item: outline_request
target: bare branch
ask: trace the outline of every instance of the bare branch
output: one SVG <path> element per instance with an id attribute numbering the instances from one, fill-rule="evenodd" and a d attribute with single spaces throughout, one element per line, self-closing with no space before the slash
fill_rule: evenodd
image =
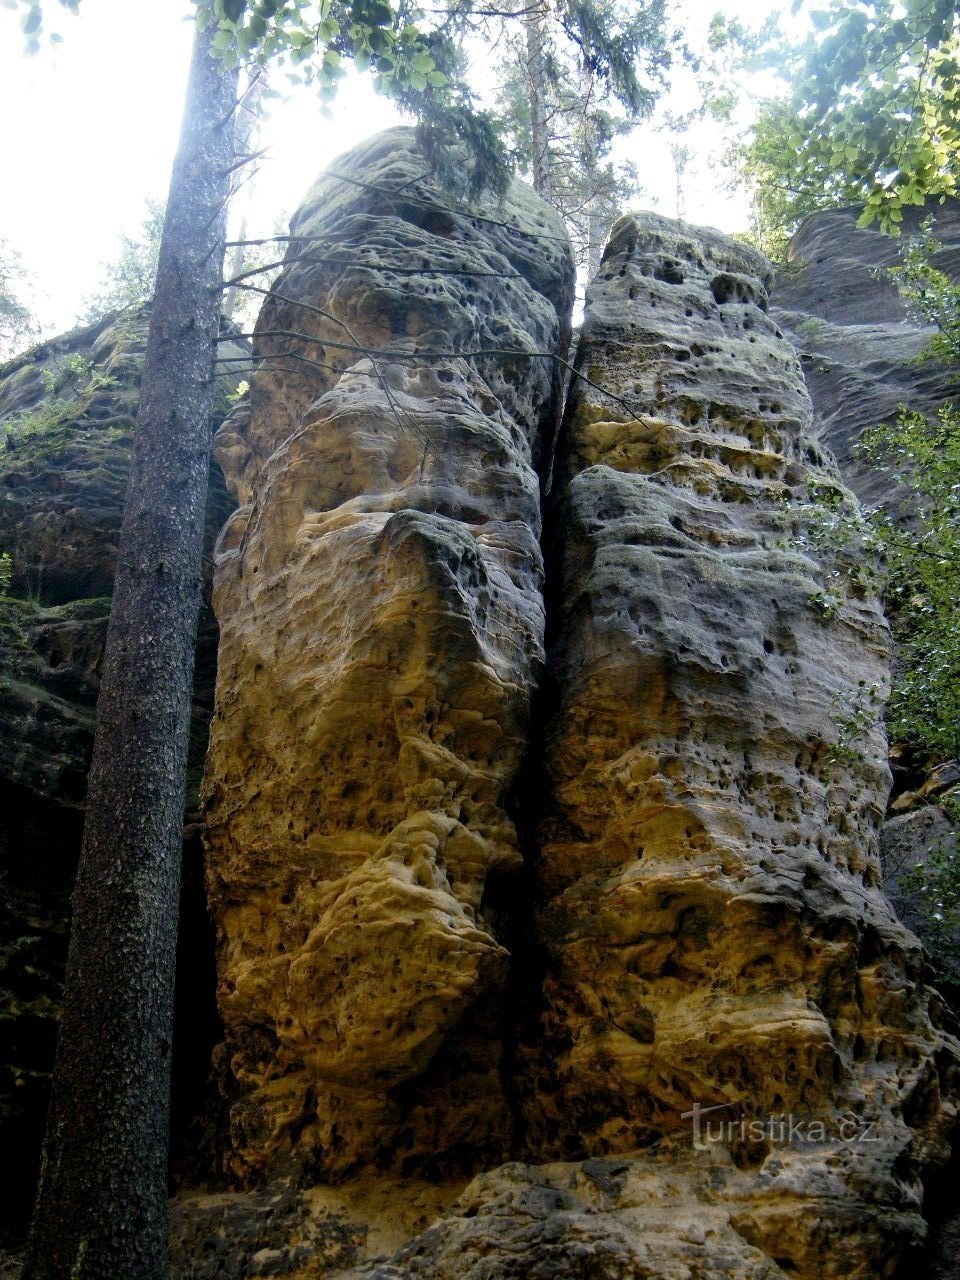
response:
<path id="1" fill-rule="evenodd" d="M 248 278 L 276 268 L 305 263 L 312 265 L 330 265 L 362 270 L 383 270 L 398 275 L 433 275 L 468 278 L 524 279 L 520 272 L 504 272 L 492 270 L 475 270 L 464 268 L 430 267 L 404 267 L 380 261 L 370 262 L 308 254 L 304 254 L 278 260 L 260 267 L 250 269 L 224 282 L 225 289 Z M 270 243 L 268 241 L 247 241 L 248 244 Z"/>
<path id="2" fill-rule="evenodd" d="M 288 337 L 326 348 L 356 352 L 369 358 L 413 363 L 444 359 L 461 359 L 465 361 L 493 356 L 519 358 L 553 360 L 573 376 L 623 408 L 634 418 L 642 416 L 646 411 L 643 407 L 636 405 L 584 374 L 568 361 L 556 353 L 516 348 L 482 348 L 471 351 L 456 350 L 406 351 L 383 349 L 369 349 L 358 344 L 342 343 L 292 330 L 270 330 L 257 333 L 245 333 L 223 336 L 216 341 L 228 341 L 243 338 Z M 265 355 L 252 357 L 257 361 L 265 359 L 294 357 L 294 353 L 282 352 L 275 356 Z"/>
<path id="3" fill-rule="evenodd" d="M 236 159 L 226 170 L 222 171 L 221 176 L 227 176 L 235 170 L 241 168 L 266 155 L 270 148 L 267 145 L 258 150 L 247 154 Z"/>

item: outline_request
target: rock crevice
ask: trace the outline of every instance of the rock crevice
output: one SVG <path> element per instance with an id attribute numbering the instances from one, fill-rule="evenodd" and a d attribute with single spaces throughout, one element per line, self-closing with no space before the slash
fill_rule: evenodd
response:
<path id="1" fill-rule="evenodd" d="M 244 1172 L 280 1166 L 288 1155 L 333 1178 L 363 1164 L 413 1171 L 468 1168 L 508 1156 L 513 1121 L 501 1082 L 501 1010 L 507 966 L 502 905 L 491 903 L 488 882 L 518 872 L 522 859 L 505 803 L 525 750 L 532 694 L 542 669 L 544 620 L 538 471 L 555 431 L 559 377 L 552 357 L 565 343 L 572 269 L 561 225 L 519 185 L 482 217 L 443 209 L 406 131 L 392 131 L 352 154 L 348 168 L 363 184 L 323 177 L 292 224 L 300 244 L 261 319 L 250 408 L 224 426 L 217 448 L 229 481 L 244 502 L 220 542 L 215 599 L 222 626 L 219 703 L 207 774 L 210 888 L 220 935 L 224 1056 L 240 1094 L 232 1109 L 233 1159 Z M 309 333 L 309 367 L 290 374 L 289 332 Z"/>
<path id="2" fill-rule="evenodd" d="M 619 221 L 591 291 L 565 416 L 553 450 L 572 273 L 561 227 L 519 184 L 497 205 L 454 211 L 425 174 L 409 130 L 366 142 L 318 182 L 293 222 L 294 249 L 259 322 L 250 400 L 220 430 L 217 452 L 240 506 L 218 544 L 215 603 L 222 631 L 217 703 L 205 782 L 209 893 L 218 934 L 219 997 L 225 1032 L 217 1067 L 230 1110 L 227 1171 L 245 1184 L 292 1172 L 309 1184 L 379 1187 L 381 1220 L 408 1178 L 435 1179 L 456 1195 L 465 1177 L 484 1170 L 438 1223 L 386 1261 L 351 1255 L 356 1277 L 522 1275 L 547 1256 L 554 1276 L 864 1278 L 888 1273 L 923 1236 L 921 1173 L 946 1154 L 955 1114 L 957 1047 L 925 982 L 921 948 L 882 898 L 876 843 L 890 780 L 881 725 L 866 725 L 854 751 L 838 748 L 837 707 L 864 688 L 881 700 L 888 680 L 887 627 L 849 546 L 825 544 L 810 519 L 810 486 L 845 494 L 832 460 L 811 437 L 812 412 L 795 351 L 769 312 L 770 265 L 729 238 L 646 214 Z M 708 1142 L 689 1123 L 710 1107 L 725 1121 Z"/>

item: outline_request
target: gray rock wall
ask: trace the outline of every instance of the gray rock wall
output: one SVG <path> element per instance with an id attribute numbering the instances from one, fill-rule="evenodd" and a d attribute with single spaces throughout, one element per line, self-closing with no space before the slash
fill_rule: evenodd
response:
<path id="1" fill-rule="evenodd" d="M 791 242 L 789 263 L 778 272 L 771 314 L 800 353 L 806 383 L 814 408 L 813 434 L 834 453 L 845 481 L 863 502 L 873 505 L 896 500 L 889 479 L 855 454 L 854 446 L 865 427 L 895 419 L 901 404 L 932 414 L 955 390 L 952 373 L 938 363 L 916 360 L 934 332 L 909 320 L 897 290 L 884 271 L 897 264 L 903 239 L 856 227 L 859 209 L 841 209 L 810 214 Z M 936 235 L 944 247 L 934 264 L 953 278 L 960 279 L 960 202 L 950 201 L 931 210 L 906 209 L 902 235 L 916 234 L 923 218 L 933 215 Z"/>

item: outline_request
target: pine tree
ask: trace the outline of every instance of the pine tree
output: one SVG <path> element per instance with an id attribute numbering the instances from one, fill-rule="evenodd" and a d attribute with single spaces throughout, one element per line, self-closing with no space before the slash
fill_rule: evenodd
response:
<path id="1" fill-rule="evenodd" d="M 471 111 L 469 94 L 453 85 L 449 110 L 439 92 L 451 83 L 437 62 L 455 46 L 446 34 L 428 44 L 408 19 L 384 0 L 371 0 L 360 20 L 352 9 L 323 4 L 321 20 L 307 5 L 283 6 L 276 0 L 198 0 L 196 34 L 180 145 L 172 174 L 160 246 L 137 424 L 104 658 L 61 1020 L 40 1183 L 23 1276 L 25 1280 L 158 1280 L 166 1276 L 168 1130 L 174 969 L 189 713 L 201 579 L 200 564 L 210 442 L 209 423 L 224 264 L 227 207 L 234 177 L 247 158 L 236 153 L 237 69 L 242 58 L 284 57 L 305 68 L 325 97 L 334 91 L 343 54 L 375 67 L 379 80 L 450 135 L 469 131 L 479 145 L 470 176 L 475 183 L 495 169 L 498 155 L 489 123 Z M 22 25 L 30 46 L 38 44 L 43 15 L 36 0 L 27 0 Z"/>
<path id="2" fill-rule="evenodd" d="M 554 9 L 544 0 L 519 10 L 520 23 L 508 26 L 504 38 L 511 52 L 501 65 L 502 86 L 499 101 L 514 156 L 538 193 L 561 213 L 571 234 L 579 262 L 595 271 L 609 227 L 635 190 L 636 174 L 632 166 L 611 161 L 612 143 L 652 111 L 671 58 L 663 0 L 654 0 L 628 9 L 612 0 L 572 0 Z"/>

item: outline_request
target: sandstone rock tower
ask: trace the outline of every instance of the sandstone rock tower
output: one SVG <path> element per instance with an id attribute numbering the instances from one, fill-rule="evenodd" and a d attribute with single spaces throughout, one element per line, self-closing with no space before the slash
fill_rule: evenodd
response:
<path id="1" fill-rule="evenodd" d="M 261 316 L 250 402 L 221 429 L 217 454 L 241 503 L 218 547 L 216 606 L 222 630 L 218 691 L 206 780 L 210 894 L 219 936 L 221 1075 L 230 1106 L 229 1167 L 244 1182 L 287 1172 L 325 1184 L 478 1175 L 438 1223 L 388 1261 L 351 1255 L 355 1277 L 696 1277 L 703 1280 L 886 1276 L 922 1234 L 921 1171 L 945 1156 L 954 1114 L 958 1049 L 923 978 L 921 951 L 880 894 L 876 846 L 888 782 L 882 728 L 864 725 L 855 750 L 836 748 L 838 706 L 859 689 L 882 695 L 887 680 L 886 627 L 849 547 L 824 545 L 807 501 L 811 488 L 843 494 L 833 464 L 807 435 L 811 413 L 796 355 L 767 313 L 768 265 L 723 236 L 643 214 L 619 221 L 591 291 L 561 432 L 553 447 L 572 278 L 563 228 L 523 187 L 464 214 L 426 176 L 409 131 L 395 129 L 356 149 L 318 182 L 295 219 L 289 262 Z M 717 1141 L 692 1141 L 689 1112 L 714 1106 L 727 1122 Z"/>
<path id="2" fill-rule="evenodd" d="M 526 750 L 531 700 L 542 670 L 544 625 L 539 477 L 556 431 L 560 376 L 554 355 L 565 349 L 572 284 L 571 256 L 560 220 L 520 184 L 468 216 L 445 209 L 406 130 L 380 135 L 319 181 L 294 221 L 292 258 L 262 315 L 250 409 L 221 432 L 218 455 L 242 505 L 222 537 L 215 593 L 221 626 L 220 699 L 208 766 L 211 896 L 222 937 L 221 973 L 228 1067 L 242 1095 L 231 1111 L 236 1166 L 268 1167 L 288 1151 L 327 1177 L 369 1163 L 401 1169 L 471 1167 L 508 1157 L 513 1124 L 502 1081 L 504 985 L 508 969 L 496 884 L 522 863 L 507 800 Z"/>

